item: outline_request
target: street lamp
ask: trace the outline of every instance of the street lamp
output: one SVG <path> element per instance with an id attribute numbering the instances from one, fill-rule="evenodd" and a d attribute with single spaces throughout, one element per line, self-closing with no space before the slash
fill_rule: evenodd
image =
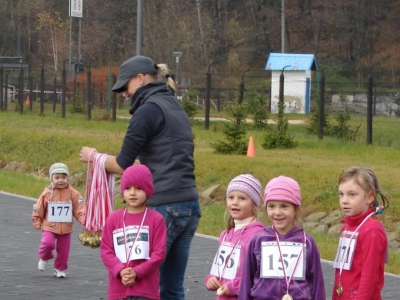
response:
<path id="1" fill-rule="evenodd" d="M 175 79 L 178 86 L 179 82 L 178 76 L 179 70 L 179 59 L 182 55 L 184 53 L 180 52 L 174 52 L 172 53 L 176 59 L 176 79 Z"/>
<path id="2" fill-rule="evenodd" d="M 287 65 L 283 67 L 280 75 L 279 88 L 279 94 L 278 113 L 278 129 L 280 132 L 281 128 L 280 127 L 283 123 L 284 104 L 284 72 L 285 68 L 291 67 L 291 65 Z"/>
<path id="3" fill-rule="evenodd" d="M 251 70 L 252 69 L 246 69 L 242 74 L 242 80 L 240 86 L 240 92 L 238 104 L 240 105 L 241 104 L 243 100 L 244 88 L 244 77 L 245 73 Z"/>

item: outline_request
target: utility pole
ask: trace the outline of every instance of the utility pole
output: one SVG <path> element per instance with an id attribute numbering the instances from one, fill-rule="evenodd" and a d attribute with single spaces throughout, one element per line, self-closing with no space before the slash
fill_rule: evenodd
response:
<path id="1" fill-rule="evenodd" d="M 81 49 L 81 22 L 82 18 L 79 18 L 79 35 L 78 52 L 78 60 L 79 66 L 78 70 L 80 70 L 80 66 L 82 62 Z"/>
<path id="2" fill-rule="evenodd" d="M 142 32 L 143 26 L 142 17 L 142 13 L 143 9 L 142 0 L 137 0 L 137 30 L 136 49 L 136 55 L 142 55 L 142 50 L 143 36 Z"/>
<path id="3" fill-rule="evenodd" d="M 71 57 L 72 57 L 71 51 L 72 53 L 72 27 L 73 19 L 71 18 L 75 17 L 82 18 L 83 14 L 82 15 L 83 9 L 83 0 L 69 0 L 69 15 L 70 19 L 69 36 L 69 60 L 68 58 L 69 63 L 68 67 L 69 67 L 68 71 L 69 70 L 68 74 L 72 76 L 74 69 L 71 65 L 72 61 Z M 81 24 L 79 20 L 79 57 L 78 64 L 80 64 L 81 63 L 80 58 L 81 58 L 80 51 L 80 42 L 81 36 L 80 38 Z"/>
<path id="4" fill-rule="evenodd" d="M 281 0 L 281 53 L 285 53 L 285 0 Z"/>
<path id="5" fill-rule="evenodd" d="M 69 32 L 69 51 L 68 68 L 68 74 L 70 75 L 72 74 L 71 59 L 71 51 L 72 45 L 71 47 L 72 41 L 71 43 L 72 35 L 72 18 L 70 15 Z"/>
<path id="6" fill-rule="evenodd" d="M 216 62 L 211 62 L 208 67 L 207 69 L 206 76 L 206 91 L 205 110 L 205 130 L 209 130 L 210 113 L 211 95 L 211 76 L 210 69 L 212 65 L 218 63 Z"/>

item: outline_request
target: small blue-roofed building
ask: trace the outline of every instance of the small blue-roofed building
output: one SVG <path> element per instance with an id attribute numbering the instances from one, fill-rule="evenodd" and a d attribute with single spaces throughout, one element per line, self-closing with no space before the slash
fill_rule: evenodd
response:
<path id="1" fill-rule="evenodd" d="M 278 113 L 280 76 L 283 69 L 284 69 L 284 91 L 285 113 L 295 113 L 308 114 L 310 111 L 311 87 L 312 71 L 318 71 L 316 58 L 317 57 L 313 54 L 275 53 L 270 53 L 265 69 L 271 72 L 271 113 Z"/>

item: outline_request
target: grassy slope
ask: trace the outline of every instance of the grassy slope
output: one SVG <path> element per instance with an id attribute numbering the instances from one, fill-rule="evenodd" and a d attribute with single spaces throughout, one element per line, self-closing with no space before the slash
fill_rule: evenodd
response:
<path id="1" fill-rule="evenodd" d="M 224 138 L 219 123 L 211 122 L 210 130 L 205 132 L 203 122 L 197 122 L 192 126 L 195 137 L 195 155 L 197 184 L 200 192 L 218 183 L 220 187 L 216 194 L 216 201 L 208 205 L 203 204 L 203 216 L 198 232 L 217 236 L 224 227 L 224 195 L 229 179 L 241 173 L 251 173 L 260 179 L 264 185 L 272 178 L 281 174 L 294 177 L 302 186 L 303 210 L 304 215 L 320 210 L 329 212 L 338 209 L 337 196 L 337 178 L 342 171 L 352 165 L 361 165 L 371 167 L 377 173 L 382 189 L 391 201 L 390 210 L 383 215 L 382 219 L 387 227 L 399 228 L 400 194 L 396 184 L 400 182 L 399 159 L 400 149 L 396 147 L 366 146 L 359 143 L 341 143 L 334 139 L 326 138 L 319 142 L 315 137 L 306 135 L 304 125 L 290 126 L 291 133 L 299 143 L 298 148 L 287 150 L 266 150 L 261 147 L 263 140 L 263 133 L 259 131 L 251 131 L 247 134 L 254 137 L 256 148 L 256 158 L 250 158 L 243 156 L 214 154 L 209 143 Z M 120 118 L 116 123 L 93 120 L 87 121 L 80 115 L 76 116 L 68 115 L 66 119 L 61 119 L 58 114 L 48 113 L 40 118 L 36 113 L 28 113 L 21 115 L 11 112 L 4 113 L 0 114 L 0 161 L 22 161 L 30 163 L 30 170 L 28 175 L 12 172 L 0 171 L 0 190 L 28 196 L 36 198 L 48 182 L 46 176 L 47 168 L 56 161 L 62 161 L 68 164 L 72 174 L 86 171 L 86 165 L 78 161 L 79 150 L 84 145 L 95 147 L 101 152 L 116 154 L 119 150 L 122 139 L 129 120 Z M 336 250 L 336 239 L 323 236 L 316 236 L 323 258 L 332 259 Z M 400 266 L 398 256 L 393 253 L 387 271 L 400 273 Z M 388 120 L 392 128 L 387 134 L 398 136 L 392 120 Z M 84 187 L 75 187 L 83 193 Z M 383 119 L 381 123 L 386 124 L 387 119 Z"/>

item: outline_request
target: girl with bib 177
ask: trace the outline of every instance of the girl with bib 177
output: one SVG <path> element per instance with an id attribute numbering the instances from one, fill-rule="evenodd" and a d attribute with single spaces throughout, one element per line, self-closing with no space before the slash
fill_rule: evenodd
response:
<path id="1" fill-rule="evenodd" d="M 301 202 L 301 193 L 299 184 L 293 179 L 282 175 L 271 180 L 265 188 L 264 199 L 267 215 L 271 225 L 255 236 L 251 240 L 243 272 L 239 300 L 294 300 L 325 300 L 325 289 L 319 251 L 313 238 L 300 227 L 295 225 L 295 221 L 299 213 Z"/>

